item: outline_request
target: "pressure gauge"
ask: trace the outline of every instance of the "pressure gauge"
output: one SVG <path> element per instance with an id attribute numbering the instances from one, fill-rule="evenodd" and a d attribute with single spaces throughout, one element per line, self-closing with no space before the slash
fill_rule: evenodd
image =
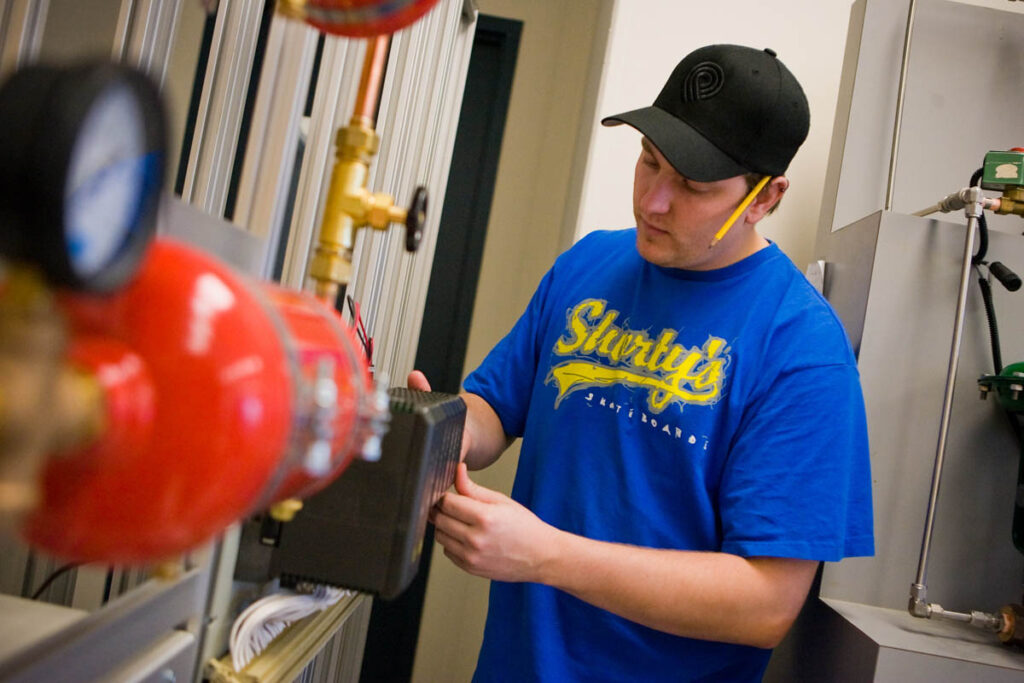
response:
<path id="1" fill-rule="evenodd" d="M 152 236 L 165 164 L 165 125 L 163 109 L 155 88 L 146 77 L 127 67 L 105 64 L 64 68 L 32 66 L 15 73 L 0 90 L 0 251 L 9 258 L 31 262 L 41 267 L 51 283 L 100 293 L 118 288 L 133 275 Z"/>

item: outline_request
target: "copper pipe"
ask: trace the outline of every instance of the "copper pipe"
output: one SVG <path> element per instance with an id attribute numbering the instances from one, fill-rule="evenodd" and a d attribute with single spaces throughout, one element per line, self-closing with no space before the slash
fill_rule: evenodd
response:
<path id="1" fill-rule="evenodd" d="M 377 35 L 368 46 L 365 58 L 353 117 L 362 117 L 369 123 L 375 122 L 377 102 L 379 97 L 384 70 L 390 42 L 390 35 Z"/>
<path id="2" fill-rule="evenodd" d="M 365 187 L 371 161 L 379 146 L 379 138 L 374 128 L 376 113 L 390 42 L 390 35 L 380 35 L 368 41 L 356 102 L 350 123 L 338 131 L 336 161 L 331 173 L 331 183 L 319 236 L 319 244 L 310 265 L 310 277 L 316 282 L 315 289 L 316 296 L 333 308 L 341 285 L 348 284 L 351 274 L 351 262 L 356 230 L 368 224 L 383 229 L 391 221 L 405 222 L 405 213 L 393 207 L 394 199 L 387 195 L 370 194 Z"/>

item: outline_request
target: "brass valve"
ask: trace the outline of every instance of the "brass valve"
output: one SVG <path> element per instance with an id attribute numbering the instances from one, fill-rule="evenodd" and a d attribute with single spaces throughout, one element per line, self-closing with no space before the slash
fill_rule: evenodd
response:
<path id="1" fill-rule="evenodd" d="M 995 213 L 1000 214 L 1014 214 L 1020 216 L 1024 216 L 1024 187 L 1014 185 L 1004 187 L 1002 196 L 999 199 L 999 206 L 995 209 Z"/>
<path id="2" fill-rule="evenodd" d="M 277 11 L 283 16 L 293 19 L 305 21 L 307 17 L 305 0 L 278 0 L 277 7 Z"/>
<path id="3" fill-rule="evenodd" d="M 369 165 L 379 146 L 379 138 L 370 120 L 356 115 L 347 126 L 338 130 L 336 141 L 336 156 L 317 248 L 311 261 L 309 274 L 316 282 L 316 294 L 332 302 L 340 285 L 347 285 L 351 278 L 351 263 L 356 231 L 366 226 L 385 231 L 392 222 L 406 225 L 406 249 L 411 252 L 417 249 L 421 238 L 427 200 L 425 187 L 417 188 L 409 209 L 396 206 L 394 198 L 385 193 L 372 193 L 366 189 Z"/>
<path id="4" fill-rule="evenodd" d="M 290 522 L 295 516 L 303 507 L 302 501 L 293 498 L 289 498 L 275 503 L 269 508 L 270 517 L 279 522 Z"/>
<path id="5" fill-rule="evenodd" d="M 12 267 L 0 299 L 0 512 L 17 515 L 29 511 L 37 504 L 39 475 L 47 456 L 54 452 L 89 443 L 103 431 L 105 419 L 105 400 L 102 388 L 94 376 L 71 367 L 63 361 L 66 336 L 64 320 L 57 310 L 51 293 L 34 270 L 23 267 Z"/>
<path id="6" fill-rule="evenodd" d="M 1003 619 L 1002 628 L 998 631 L 998 636 L 1001 642 L 1019 647 L 1024 647 L 1024 606 L 1016 604 L 1002 606 L 1001 615 Z"/>

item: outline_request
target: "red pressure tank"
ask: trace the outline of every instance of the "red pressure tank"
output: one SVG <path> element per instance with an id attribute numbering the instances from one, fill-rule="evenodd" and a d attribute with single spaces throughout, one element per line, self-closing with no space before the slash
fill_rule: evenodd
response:
<path id="1" fill-rule="evenodd" d="M 353 37 L 366 37 L 392 33 L 413 23 L 433 7 L 438 0 L 305 0 L 304 11 L 308 23 L 327 33 Z"/>
<path id="2" fill-rule="evenodd" d="M 52 455 L 43 474 L 41 505 L 25 520 L 24 535 L 32 545 L 69 561 L 135 564 L 168 558 L 205 542 L 235 520 L 280 499 L 311 494 L 337 476 L 360 451 L 383 415 L 359 344 L 338 313 L 310 295 L 247 280 L 207 254 L 163 238 L 152 245 L 135 280 L 111 296 L 67 295 L 60 302 L 71 327 L 70 362 L 97 376 L 105 391 L 107 424 L 99 440 L 83 450 Z"/>

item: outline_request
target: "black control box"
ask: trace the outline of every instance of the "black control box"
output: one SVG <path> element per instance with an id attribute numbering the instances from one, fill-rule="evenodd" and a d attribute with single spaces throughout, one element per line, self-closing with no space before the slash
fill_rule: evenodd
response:
<path id="1" fill-rule="evenodd" d="M 283 586 L 290 587 L 306 582 L 355 589 L 391 599 L 407 588 L 417 572 L 429 510 L 453 483 L 460 452 L 466 409 L 464 401 L 455 395 L 398 388 L 390 390 L 391 425 L 382 442 L 379 462 L 356 460 L 329 486 L 306 500 L 292 522 L 275 523 L 265 517 L 252 520 L 244 525 L 236 577 L 243 580 L 262 580 L 279 577 Z"/>

